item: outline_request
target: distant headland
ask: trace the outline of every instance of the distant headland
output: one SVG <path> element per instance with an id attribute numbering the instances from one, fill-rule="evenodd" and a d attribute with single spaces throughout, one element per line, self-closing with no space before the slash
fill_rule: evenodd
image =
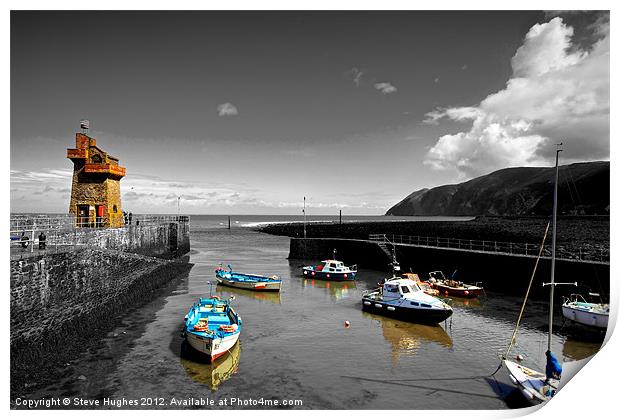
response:
<path id="1" fill-rule="evenodd" d="M 528 216 L 550 215 L 553 201 L 551 197 L 554 169 L 550 167 L 518 167 L 499 170 L 459 184 L 446 185 L 415 191 L 387 211 L 385 215 L 400 216 Z M 609 215 L 610 191 L 610 161 L 597 161 L 560 166 L 559 201 L 559 214 L 570 215 Z"/>

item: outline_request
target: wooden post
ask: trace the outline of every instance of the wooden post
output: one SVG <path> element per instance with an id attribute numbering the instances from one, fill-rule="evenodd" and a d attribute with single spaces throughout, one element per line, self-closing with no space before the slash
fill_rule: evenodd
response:
<path id="1" fill-rule="evenodd" d="M 230 231 L 231 227 L 231 218 L 232 217 L 228 216 L 228 228 Z"/>

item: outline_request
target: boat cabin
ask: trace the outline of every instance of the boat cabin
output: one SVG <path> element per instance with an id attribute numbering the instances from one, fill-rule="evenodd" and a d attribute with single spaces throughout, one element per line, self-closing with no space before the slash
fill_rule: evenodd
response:
<path id="1" fill-rule="evenodd" d="M 323 260 L 321 264 L 316 267 L 316 271 L 331 272 L 337 273 L 348 272 L 350 271 L 348 267 L 343 264 L 343 262 L 336 260 Z"/>
<path id="2" fill-rule="evenodd" d="M 406 298 L 410 294 L 421 291 L 420 287 L 418 285 L 415 281 L 408 279 L 393 279 L 385 282 L 383 286 L 383 298 L 386 299 L 391 298 L 398 299 L 402 297 Z"/>
<path id="3" fill-rule="evenodd" d="M 434 272 L 430 272 L 429 275 L 430 280 L 435 281 L 446 281 L 447 279 L 442 271 L 432 271 Z"/>

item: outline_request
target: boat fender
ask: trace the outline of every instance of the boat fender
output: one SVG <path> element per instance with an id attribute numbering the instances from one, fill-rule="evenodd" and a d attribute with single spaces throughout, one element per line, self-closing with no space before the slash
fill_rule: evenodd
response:
<path id="1" fill-rule="evenodd" d="M 219 300 L 220 298 L 220 297 L 216 295 L 212 295 L 214 296 L 211 296 L 212 299 Z"/>
<path id="2" fill-rule="evenodd" d="M 514 385 L 517 385 L 517 381 L 515 377 L 514 376 L 510 374 L 509 377 L 511 381 L 511 383 L 512 381 Z"/>

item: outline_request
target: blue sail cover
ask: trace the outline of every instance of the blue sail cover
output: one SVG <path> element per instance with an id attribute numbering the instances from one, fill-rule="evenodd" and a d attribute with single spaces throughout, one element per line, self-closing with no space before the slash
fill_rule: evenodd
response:
<path id="1" fill-rule="evenodd" d="M 546 371 L 546 375 L 548 379 L 560 379 L 562 371 L 561 365 L 556 357 L 549 350 L 546 353 L 547 358 Z"/>

